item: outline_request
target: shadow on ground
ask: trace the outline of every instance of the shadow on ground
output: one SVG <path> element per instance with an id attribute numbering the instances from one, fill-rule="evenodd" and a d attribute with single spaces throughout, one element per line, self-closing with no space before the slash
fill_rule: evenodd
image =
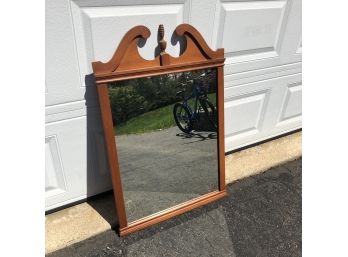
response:
<path id="1" fill-rule="evenodd" d="M 180 133 L 176 134 L 177 137 L 181 137 L 183 139 L 189 139 L 196 138 L 198 142 L 199 141 L 202 141 L 210 139 L 217 139 L 217 134 L 215 133 L 206 133 L 196 132 L 192 132 L 190 133 Z M 191 144 L 197 142 L 195 141 L 191 141 L 189 142 L 185 142 L 182 144 Z"/>
<path id="2" fill-rule="evenodd" d="M 130 256 L 144 256 L 148 257 L 171 256 L 235 256 L 239 257 L 258 256 L 270 257 L 275 256 L 301 256 L 302 243 L 301 239 L 302 216 L 301 201 L 302 182 L 301 178 L 302 170 L 302 158 L 288 163 L 282 166 L 271 169 L 265 173 L 241 180 L 228 186 L 229 196 L 219 201 L 189 212 L 126 237 L 121 238 L 113 231 L 109 231 L 48 255 L 48 257 L 83 256 L 93 257 Z"/>

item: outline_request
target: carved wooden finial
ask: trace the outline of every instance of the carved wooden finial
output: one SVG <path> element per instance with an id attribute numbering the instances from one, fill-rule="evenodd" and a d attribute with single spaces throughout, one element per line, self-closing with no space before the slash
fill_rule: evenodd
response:
<path id="1" fill-rule="evenodd" d="M 160 53 L 161 55 L 165 54 L 165 51 L 167 43 L 164 39 L 164 28 L 163 24 L 160 24 L 159 27 L 158 32 L 159 30 L 159 46 L 161 51 Z"/>
<path id="2" fill-rule="evenodd" d="M 163 65 L 168 65 L 169 63 L 169 56 L 165 51 L 167 44 L 167 43 L 164 39 L 164 28 L 163 24 L 160 24 L 159 27 L 158 32 L 159 40 L 158 42 L 160 50 L 160 64 Z"/>

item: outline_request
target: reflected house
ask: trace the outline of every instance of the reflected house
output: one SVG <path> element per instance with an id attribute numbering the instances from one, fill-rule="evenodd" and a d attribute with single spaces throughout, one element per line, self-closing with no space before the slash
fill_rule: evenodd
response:
<path id="1" fill-rule="evenodd" d="M 168 74 L 152 77 L 121 81 L 109 85 L 109 96 L 113 120 L 123 190 L 127 216 L 130 222 L 158 212 L 199 196 L 218 189 L 218 155 L 216 129 L 217 125 L 216 92 L 216 69 Z"/>

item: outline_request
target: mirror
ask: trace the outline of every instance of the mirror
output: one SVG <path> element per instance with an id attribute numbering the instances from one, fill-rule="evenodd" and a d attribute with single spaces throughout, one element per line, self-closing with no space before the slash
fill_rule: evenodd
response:
<path id="1" fill-rule="evenodd" d="M 177 58 L 166 53 L 166 45 L 164 25 L 160 23 L 157 35 L 158 44 L 155 59 L 145 60 L 138 54 L 139 40 L 145 40 L 151 36 L 151 30 L 143 25 L 134 26 L 124 35 L 113 55 L 108 62 L 94 61 L 92 66 L 97 88 L 107 155 L 119 225 L 118 229 L 120 236 L 127 235 L 227 196 L 225 177 L 224 118 L 224 48 L 212 50 L 198 30 L 189 24 L 179 24 L 175 29 L 172 36 L 183 39 L 185 47 Z"/>
<path id="2" fill-rule="evenodd" d="M 124 199 L 127 221 L 132 222 L 219 189 L 218 151 L 217 134 L 218 115 L 217 104 L 217 75 L 216 68 L 180 72 L 114 82 L 108 84 L 108 93 L 113 125 Z"/>

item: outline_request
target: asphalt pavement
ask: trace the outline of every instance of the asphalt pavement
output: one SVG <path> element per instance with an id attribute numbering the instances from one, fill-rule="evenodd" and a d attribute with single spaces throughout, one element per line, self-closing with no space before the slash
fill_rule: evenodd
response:
<path id="1" fill-rule="evenodd" d="M 133 221 L 165 209 L 207 193 L 218 189 L 218 169 L 217 136 L 216 132 L 196 131 L 190 134 L 182 133 L 177 126 L 148 133 L 117 136 L 116 139 L 126 210 L 129 221 Z"/>
<path id="2" fill-rule="evenodd" d="M 273 168 L 262 174 L 247 178 L 229 185 L 228 188 L 229 196 L 225 198 L 130 235 L 121 238 L 113 231 L 109 231 L 49 254 L 48 257 L 102 257 L 121 256 L 136 257 L 140 256 L 149 257 L 192 256 L 197 257 L 214 256 L 221 257 L 225 256 L 250 257 L 258 256 L 263 257 L 282 257 L 289 256 L 294 257 L 301 256 L 302 246 L 302 158 L 281 166 Z"/>

